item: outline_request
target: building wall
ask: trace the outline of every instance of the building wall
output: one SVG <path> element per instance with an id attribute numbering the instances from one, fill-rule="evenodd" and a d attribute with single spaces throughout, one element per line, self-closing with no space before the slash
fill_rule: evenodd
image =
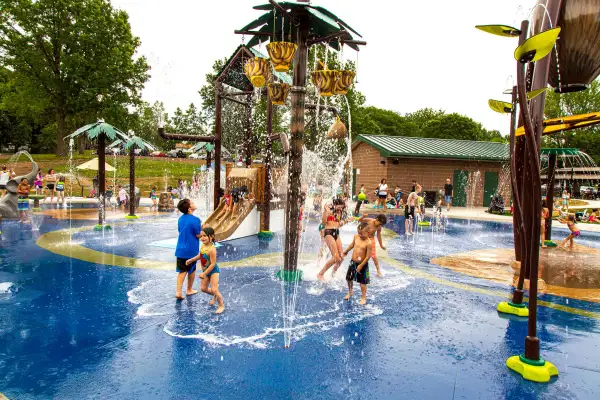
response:
<path id="1" fill-rule="evenodd" d="M 371 201 L 375 200 L 374 190 L 382 178 L 386 178 L 391 191 L 397 184 L 402 189 L 405 200 L 410 191 L 413 178 L 420 184 L 425 192 L 437 191 L 443 189 L 446 179 L 450 178 L 453 184 L 455 170 L 465 170 L 469 171 L 467 195 L 467 204 L 474 206 L 483 206 L 485 172 L 497 172 L 499 176 L 498 186 L 507 206 L 510 198 L 510 178 L 508 166 L 504 163 L 496 162 L 484 162 L 465 160 L 428 159 L 418 158 L 397 158 L 397 164 L 393 164 L 394 159 L 386 159 L 385 165 L 380 164 L 380 154 L 378 150 L 365 143 L 360 143 L 353 151 L 353 167 L 361 169 L 357 177 L 357 191 L 362 183 L 367 186 L 369 199 Z"/>
<path id="2" fill-rule="evenodd" d="M 380 162 L 380 151 L 365 143 L 359 143 L 352 151 L 352 161 L 353 169 L 359 170 L 356 179 L 356 191 L 358 192 L 363 183 L 366 187 L 367 191 L 366 191 L 369 201 L 373 202 L 376 196 L 374 192 L 383 177 L 387 179 L 387 173 L 388 163 L 382 164 Z"/>

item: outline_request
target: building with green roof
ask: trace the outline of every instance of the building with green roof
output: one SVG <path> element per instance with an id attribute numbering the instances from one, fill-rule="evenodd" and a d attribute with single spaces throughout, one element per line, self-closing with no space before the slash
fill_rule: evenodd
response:
<path id="1" fill-rule="evenodd" d="M 382 179 L 386 178 L 391 192 L 397 185 L 402 190 L 404 199 L 411 192 L 413 179 L 420 184 L 425 192 L 428 203 L 433 203 L 436 199 L 436 192 L 443 190 L 447 179 L 451 180 L 454 190 L 453 205 L 458 206 L 488 206 L 492 195 L 499 193 L 506 199 L 510 199 L 509 148 L 505 143 L 431 138 L 377 135 L 359 135 L 352 145 L 353 171 L 353 182 L 354 192 L 360 189 L 361 185 L 365 185 L 370 202 L 375 200 L 375 190 Z"/>

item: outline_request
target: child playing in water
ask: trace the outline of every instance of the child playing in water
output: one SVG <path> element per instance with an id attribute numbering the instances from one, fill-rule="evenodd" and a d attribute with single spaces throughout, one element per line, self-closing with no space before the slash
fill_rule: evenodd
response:
<path id="1" fill-rule="evenodd" d="M 548 217 L 549 219 L 549 212 L 548 208 L 544 207 L 543 206 L 541 213 L 541 232 L 540 230 L 541 238 L 541 245 L 542 249 L 547 247 L 545 243 L 546 239 L 546 221 Z"/>
<path id="2" fill-rule="evenodd" d="M 375 233 L 377 236 L 381 249 L 385 250 L 386 248 L 383 244 L 381 234 L 382 227 L 387 223 L 387 217 L 383 214 L 379 214 L 375 219 L 367 217 L 367 213 L 364 216 L 359 218 L 358 223 L 364 222 L 368 225 L 364 229 L 366 233 L 370 239 L 371 243 L 371 254 L 370 256 L 373 260 L 376 267 L 378 277 L 382 277 L 378 259 L 376 253 L 376 248 Z"/>
<path id="3" fill-rule="evenodd" d="M 408 237 L 413 234 L 414 223 L 415 219 L 415 208 L 417 201 L 418 197 L 417 192 L 414 191 L 409 194 L 405 208 L 405 232 Z"/>
<path id="4" fill-rule="evenodd" d="M 156 186 L 153 186 L 150 193 L 150 199 L 152 200 L 153 204 L 151 208 L 151 209 L 154 208 L 156 209 L 157 205 L 157 196 L 156 192 L 157 188 Z"/>
<path id="5" fill-rule="evenodd" d="M 18 196 L 18 202 L 19 222 L 28 222 L 26 220 L 29 207 L 29 201 L 28 197 L 30 192 L 30 186 L 27 179 L 23 178 L 18 186 L 17 190 Z"/>
<path id="6" fill-rule="evenodd" d="M 40 171 L 38 171 L 37 175 L 34 181 L 34 185 L 36 192 L 37 195 L 42 195 L 43 179 L 42 172 Z"/>
<path id="7" fill-rule="evenodd" d="M 176 298 L 180 300 L 184 298 L 182 295 L 182 290 L 183 282 L 187 275 L 187 288 L 186 295 L 190 296 L 195 294 L 199 291 L 193 289 L 193 284 L 195 276 L 196 263 L 199 245 L 199 240 L 201 233 L 201 220 L 197 217 L 193 215 L 193 211 L 196 210 L 196 205 L 187 198 L 178 202 L 177 208 L 183 214 L 179 217 L 178 224 L 178 230 L 179 234 L 175 254 L 177 258 L 177 269 L 178 274 L 176 292 Z"/>
<path id="8" fill-rule="evenodd" d="M 575 225 L 575 216 L 570 214 L 566 218 L 558 217 L 558 221 L 562 223 L 566 223 L 571 232 L 567 238 L 557 247 L 562 249 L 569 240 L 570 244 L 569 246 L 572 250 L 574 243 L 573 239 L 580 236 L 580 231 Z"/>
<path id="9" fill-rule="evenodd" d="M 372 244 L 368 234 L 368 225 L 365 221 L 358 225 L 357 230 L 358 234 L 354 236 L 353 240 L 343 254 L 344 258 L 348 254 L 350 250 L 354 249 L 350 263 L 347 271 L 346 278 L 348 285 L 348 293 L 343 299 L 349 301 L 353 293 L 353 281 L 360 283 L 361 289 L 361 296 L 360 305 L 366 304 L 366 300 L 367 286 L 370 282 L 370 277 L 368 261 L 372 252 L 371 247 L 375 244 Z"/>
<path id="10" fill-rule="evenodd" d="M 219 291 L 219 282 L 220 270 L 216 259 L 217 255 L 214 243 L 215 234 L 213 229 L 210 227 L 204 227 L 200 234 L 200 240 L 202 243 L 199 254 L 191 259 L 187 260 L 185 264 L 191 264 L 200 259 L 202 267 L 202 273 L 198 276 L 201 280 L 201 288 L 202 292 L 214 295 L 209 304 L 212 305 L 217 301 L 218 307 L 215 313 L 220 314 L 225 310 L 223 298 Z"/>
<path id="11" fill-rule="evenodd" d="M 60 175 L 58 178 L 57 185 L 56 183 L 57 203 L 59 207 L 62 203 L 63 207 L 65 203 L 64 189 L 65 191 L 65 180 L 64 176 Z"/>
<path id="12" fill-rule="evenodd" d="M 119 206 L 123 212 L 125 209 L 127 201 L 127 195 L 126 191 L 121 184 L 117 187 L 119 188 L 118 194 Z"/>

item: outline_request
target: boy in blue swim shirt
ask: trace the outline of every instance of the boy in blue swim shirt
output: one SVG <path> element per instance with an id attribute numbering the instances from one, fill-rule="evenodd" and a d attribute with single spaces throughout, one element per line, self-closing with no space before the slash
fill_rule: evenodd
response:
<path id="1" fill-rule="evenodd" d="M 195 257 L 199 251 L 199 240 L 201 229 L 201 219 L 192 214 L 196 209 L 196 205 L 187 198 L 178 202 L 177 208 L 182 214 L 178 221 L 178 230 L 179 234 L 175 254 L 177 258 L 176 269 L 178 273 L 176 292 L 176 298 L 180 300 L 184 298 L 182 294 L 182 289 L 183 283 L 187 274 L 187 288 L 186 295 L 190 296 L 199 292 L 192 288 L 195 278 L 196 262 L 186 264 L 187 260 Z"/>

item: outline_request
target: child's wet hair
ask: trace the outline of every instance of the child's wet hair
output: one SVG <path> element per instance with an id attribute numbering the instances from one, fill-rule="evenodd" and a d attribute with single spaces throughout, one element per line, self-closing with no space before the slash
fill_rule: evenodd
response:
<path id="1" fill-rule="evenodd" d="M 27 178 L 22 178 L 21 181 L 22 184 L 24 181 L 27 181 Z"/>
<path id="2" fill-rule="evenodd" d="M 182 213 L 187 215 L 191 206 L 191 201 L 188 199 L 183 199 L 182 201 L 181 199 L 177 205 L 178 210 Z"/>
<path id="3" fill-rule="evenodd" d="M 387 222 L 387 218 L 384 214 L 380 214 L 376 217 L 377 220 L 381 225 L 385 225 Z"/>
<path id="4" fill-rule="evenodd" d="M 358 224 L 357 231 L 359 232 L 366 228 L 369 225 L 365 222 L 362 222 Z"/>
<path id="5" fill-rule="evenodd" d="M 213 243 L 215 242 L 215 233 L 213 228 L 208 226 L 205 227 L 201 230 L 210 238 Z"/>

